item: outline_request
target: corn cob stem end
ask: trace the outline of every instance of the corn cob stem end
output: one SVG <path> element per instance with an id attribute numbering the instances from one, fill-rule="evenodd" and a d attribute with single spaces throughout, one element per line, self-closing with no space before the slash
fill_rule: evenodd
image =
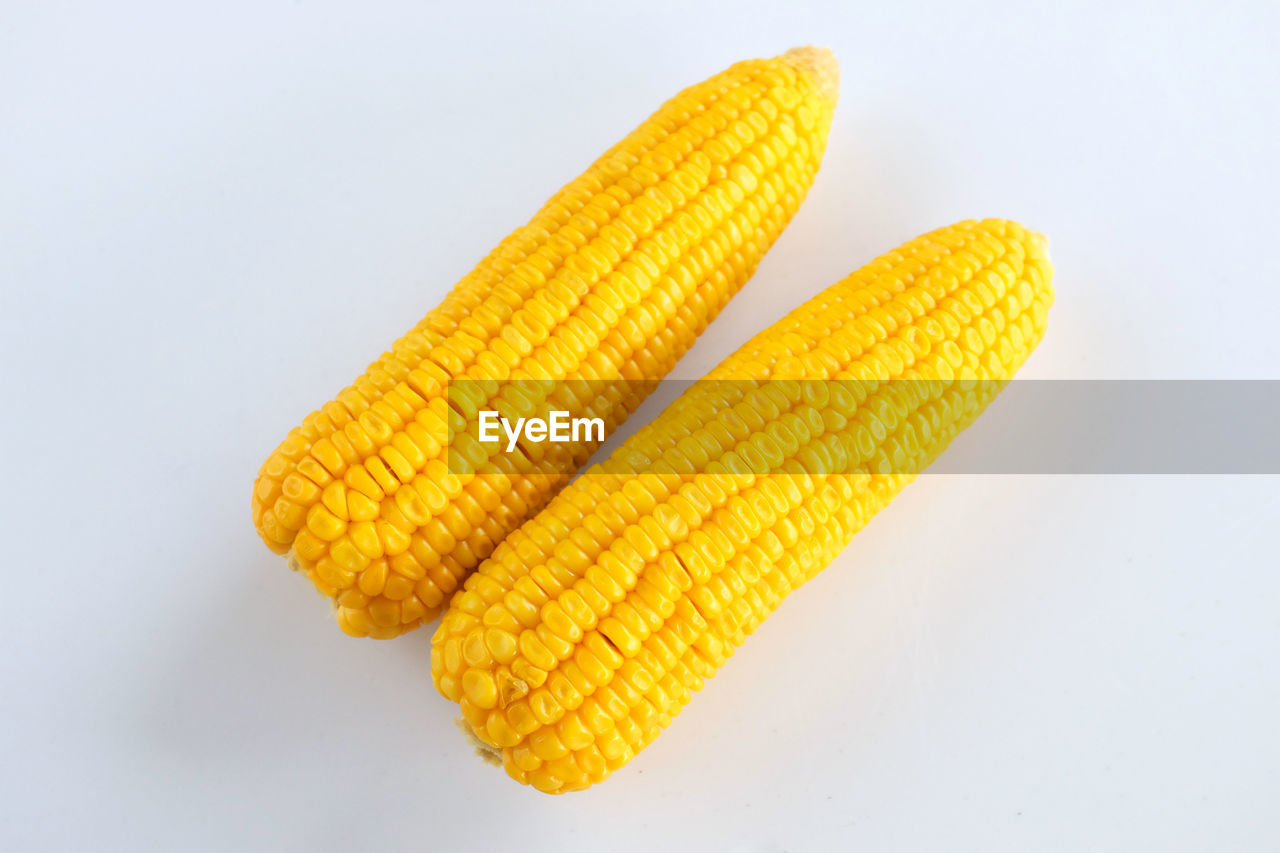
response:
<path id="1" fill-rule="evenodd" d="M 288 568 L 294 572 L 305 576 L 309 576 L 307 570 L 302 564 L 294 549 L 290 548 L 286 555 L 286 561 Z M 329 601 L 331 613 L 336 617 L 339 610 L 339 604 L 337 599 L 324 592 L 323 590 L 317 589 L 320 594 Z"/>
<path id="2" fill-rule="evenodd" d="M 475 749 L 475 754 L 488 765 L 503 767 L 503 759 L 501 750 L 489 745 L 476 736 L 471 727 L 463 717 L 455 718 L 455 723 Z"/>
<path id="3" fill-rule="evenodd" d="M 816 81 L 819 93 L 833 104 L 838 100 L 839 88 L 839 65 L 832 50 L 824 47 L 806 46 L 789 49 L 782 55 L 783 59 L 810 76 Z"/>

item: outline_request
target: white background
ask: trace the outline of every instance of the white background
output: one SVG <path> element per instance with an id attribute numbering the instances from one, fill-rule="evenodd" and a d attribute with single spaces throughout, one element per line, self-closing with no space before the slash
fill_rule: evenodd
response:
<path id="1" fill-rule="evenodd" d="M 833 46 L 843 66 L 843 92 L 824 167 L 807 203 L 754 278 L 676 370 L 694 378 L 797 302 L 914 235 L 967 216 L 1015 217 L 1052 237 L 1058 295 L 1047 337 L 1023 375 L 1070 378 L 1278 378 L 1278 15 L 1274 3 L 795 3 L 448 6 L 256 1 L 240 3 L 5 4 L 0 14 L 0 265 L 4 439 L 0 849 L 251 850 L 887 850 L 1274 850 L 1280 842 L 1280 580 L 1274 546 L 1280 479 L 1261 477 L 921 477 L 828 570 L 785 605 L 649 750 L 599 788 L 555 799 L 520 786 L 474 758 L 428 678 L 428 630 L 384 643 L 342 637 L 322 600 L 258 542 L 248 515 L 256 468 L 290 426 L 348 382 L 541 201 L 677 90 L 738 60 L 812 42 Z"/>

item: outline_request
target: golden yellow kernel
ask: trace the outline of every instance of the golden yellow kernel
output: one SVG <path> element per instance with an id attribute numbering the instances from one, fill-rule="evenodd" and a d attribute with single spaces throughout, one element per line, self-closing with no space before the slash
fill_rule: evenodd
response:
<path id="1" fill-rule="evenodd" d="M 530 664 L 527 660 L 517 658 L 511 664 L 511 671 L 517 678 L 533 687 L 539 687 L 545 683 L 547 676 L 546 671 Z"/>
<path id="2" fill-rule="evenodd" d="M 414 589 L 413 581 L 397 573 L 387 575 L 382 594 L 387 599 L 398 602 L 403 602 L 412 596 Z"/>
<path id="3" fill-rule="evenodd" d="M 462 678 L 462 685 L 463 691 L 467 698 L 479 708 L 490 709 L 496 706 L 498 699 L 498 688 L 493 676 L 481 669 L 467 669 Z"/>
<path id="4" fill-rule="evenodd" d="M 555 657 L 539 639 L 533 631 L 526 630 L 521 633 L 518 642 L 520 652 L 527 661 L 535 667 L 545 670 L 549 670 L 554 667 L 557 661 Z"/>
<path id="5" fill-rule="evenodd" d="M 400 611 L 400 603 L 384 597 L 378 597 L 370 602 L 368 609 L 370 618 L 375 627 L 388 629 L 395 628 L 401 624 Z"/>
<path id="6" fill-rule="evenodd" d="M 515 747 L 520 741 L 522 735 L 501 716 L 496 714 L 491 714 L 486 721 L 485 728 L 488 741 L 500 748 Z"/>
<path id="7" fill-rule="evenodd" d="M 348 635 L 360 637 L 367 636 L 374 625 L 368 613 L 364 610 L 340 607 L 337 612 L 337 619 L 339 627 Z"/>
<path id="8" fill-rule="evenodd" d="M 369 563 L 369 557 L 365 556 L 354 546 L 349 538 L 342 538 L 330 545 L 329 552 L 329 558 L 348 572 L 356 573 L 362 571 Z"/>
<path id="9" fill-rule="evenodd" d="M 484 632 L 484 643 L 492 657 L 500 663 L 508 663 L 514 658 L 518 651 L 518 645 L 516 639 L 511 633 L 495 628 L 490 628 Z"/>
<path id="10" fill-rule="evenodd" d="M 337 589 L 342 589 L 353 584 L 356 578 L 355 574 L 344 569 L 333 560 L 327 557 L 323 557 L 315 564 L 314 571 L 317 578 L 328 586 Z"/>

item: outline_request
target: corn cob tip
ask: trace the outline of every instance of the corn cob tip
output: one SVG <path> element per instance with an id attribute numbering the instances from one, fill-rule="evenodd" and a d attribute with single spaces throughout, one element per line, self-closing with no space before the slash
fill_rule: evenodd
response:
<path id="1" fill-rule="evenodd" d="M 811 46 L 805 46 L 789 49 L 781 57 L 798 69 L 813 77 L 817 84 L 819 93 L 833 104 L 838 100 L 839 90 L 839 65 L 833 52 L 830 48 Z"/>

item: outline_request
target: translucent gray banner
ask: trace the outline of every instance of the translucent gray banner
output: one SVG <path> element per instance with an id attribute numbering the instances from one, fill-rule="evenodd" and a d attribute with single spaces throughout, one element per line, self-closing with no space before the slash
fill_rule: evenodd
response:
<path id="1" fill-rule="evenodd" d="M 1013 380 L 971 428 L 960 434 L 929 470 L 932 474 L 1280 474 L 1280 381 L 1230 380 Z"/>
<path id="2" fill-rule="evenodd" d="M 769 434 L 758 446 L 741 445 L 726 462 L 734 472 L 776 473 L 779 452 L 795 473 L 964 474 L 1280 474 L 1280 380 L 1016 380 L 1007 382 L 951 380 L 820 380 L 752 382 L 729 380 L 482 382 L 462 379 L 449 384 L 449 470 L 454 473 L 558 474 L 570 471 L 600 445 L 594 430 L 563 430 L 560 434 L 587 441 L 562 441 L 510 429 L 518 412 L 536 418 L 567 409 L 569 417 L 605 416 L 623 400 L 629 409 L 648 396 L 670 404 L 661 417 L 683 436 L 718 430 L 722 441 L 709 458 L 720 459 L 739 437 Z M 706 455 L 698 462 L 669 447 L 660 457 L 662 471 L 685 474 L 705 470 Z M 649 473 L 656 460 L 640 454 L 613 454 L 608 467 L 612 473 Z M 935 461 L 931 452 L 948 427 L 962 428 L 970 420 Z"/>

